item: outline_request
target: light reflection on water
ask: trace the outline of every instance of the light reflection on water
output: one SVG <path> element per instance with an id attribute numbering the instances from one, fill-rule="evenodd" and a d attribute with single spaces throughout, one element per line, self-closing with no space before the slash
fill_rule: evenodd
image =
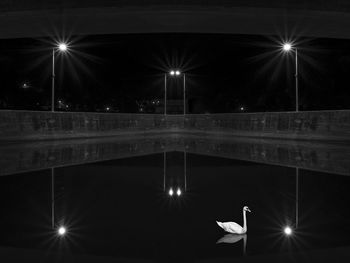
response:
<path id="1" fill-rule="evenodd" d="M 350 177 L 309 171 L 293 168 L 274 166 L 192 154 L 181 152 L 163 152 L 158 154 L 40 171 L 0 177 L 0 204 L 2 208 L 1 225 L 7 226 L 0 238 L 0 245 L 20 247 L 58 250 L 57 246 L 50 243 L 51 229 L 66 226 L 67 234 L 63 242 L 67 243 L 71 252 L 79 254 L 89 254 L 127 258 L 138 258 L 161 261 L 165 259 L 193 259 L 238 258 L 244 256 L 252 256 L 337 247 L 350 245 L 350 214 L 348 210 Z M 249 232 L 245 235 L 225 234 L 215 223 L 217 218 L 232 219 L 241 225 L 241 208 L 247 203 L 253 212 L 248 218 Z M 292 235 L 287 237 L 283 231 L 287 225 L 291 227 Z M 173 192 L 170 198 L 170 188 Z"/>

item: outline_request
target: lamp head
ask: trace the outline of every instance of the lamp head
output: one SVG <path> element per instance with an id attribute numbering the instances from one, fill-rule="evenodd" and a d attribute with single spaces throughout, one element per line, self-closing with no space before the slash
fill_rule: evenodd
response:
<path id="1" fill-rule="evenodd" d="M 181 196 L 182 192 L 180 188 L 178 188 L 176 194 L 178 195 L 176 196 Z"/>
<path id="2" fill-rule="evenodd" d="M 168 73 L 172 76 L 177 76 L 181 75 L 181 74 L 180 70 L 172 70 Z"/>
<path id="3" fill-rule="evenodd" d="M 284 228 L 284 233 L 288 236 L 292 234 L 293 231 L 292 231 L 291 227 L 287 226 Z"/>
<path id="4" fill-rule="evenodd" d="M 283 50 L 287 52 L 291 50 L 292 48 L 292 44 L 290 43 L 284 43 L 283 46 Z"/>
<path id="5" fill-rule="evenodd" d="M 62 227 L 59 227 L 57 231 L 58 233 L 58 235 L 63 236 L 65 235 L 67 231 L 65 227 L 64 226 L 60 226 Z"/>
<path id="6" fill-rule="evenodd" d="M 62 52 L 63 52 L 67 51 L 68 47 L 66 43 L 59 43 L 58 45 L 58 49 Z"/>

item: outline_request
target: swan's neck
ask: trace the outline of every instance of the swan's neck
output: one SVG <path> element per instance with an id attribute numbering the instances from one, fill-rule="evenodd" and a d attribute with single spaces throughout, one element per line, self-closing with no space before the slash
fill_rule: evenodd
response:
<path id="1" fill-rule="evenodd" d="M 247 225 L 246 212 L 247 211 L 243 210 L 243 228 L 244 232 L 247 232 Z"/>

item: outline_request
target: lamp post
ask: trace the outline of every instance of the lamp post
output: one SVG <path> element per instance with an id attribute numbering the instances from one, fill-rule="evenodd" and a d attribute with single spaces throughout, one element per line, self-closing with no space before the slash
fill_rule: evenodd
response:
<path id="1" fill-rule="evenodd" d="M 167 99 L 167 74 L 168 74 L 172 77 L 177 77 L 181 75 L 181 72 L 178 70 L 172 70 L 168 73 L 165 73 L 164 79 L 165 81 L 165 89 L 164 94 L 165 92 L 164 105 L 164 115 L 166 115 Z M 184 116 L 186 112 L 186 77 L 184 73 L 183 74 L 183 112 Z"/>
<path id="2" fill-rule="evenodd" d="M 55 100 L 55 55 L 56 51 L 65 52 L 66 52 L 68 48 L 67 44 L 63 43 L 60 43 L 60 44 L 52 49 L 52 79 L 51 96 L 51 112 L 54 112 Z"/>
<path id="3" fill-rule="evenodd" d="M 290 43 L 287 43 L 283 44 L 283 49 L 285 52 L 289 52 L 294 50 L 295 54 L 295 98 L 295 111 L 298 112 L 299 110 L 299 100 L 298 75 L 298 49 L 295 47 Z"/>

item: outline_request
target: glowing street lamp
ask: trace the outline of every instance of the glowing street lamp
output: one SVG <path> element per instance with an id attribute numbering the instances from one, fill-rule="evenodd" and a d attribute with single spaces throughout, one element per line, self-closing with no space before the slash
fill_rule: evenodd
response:
<path id="1" fill-rule="evenodd" d="M 65 51 L 66 51 L 68 47 L 67 44 L 63 43 L 60 43 L 58 46 L 59 50 L 64 52 Z"/>
<path id="2" fill-rule="evenodd" d="M 288 43 L 284 43 L 282 47 L 283 51 L 289 53 L 287 52 L 295 51 L 295 111 L 298 112 L 299 110 L 299 101 L 298 78 L 298 51 L 296 47 L 292 47 L 294 46 L 292 44 L 287 42 Z"/>
<path id="3" fill-rule="evenodd" d="M 68 45 L 65 43 L 59 43 L 57 46 L 52 49 L 52 87 L 51 96 L 52 94 L 51 101 L 51 112 L 54 112 L 55 100 L 55 55 L 56 51 L 62 52 L 66 52 L 68 49 Z"/>
<path id="4" fill-rule="evenodd" d="M 23 83 L 22 86 L 23 89 L 26 89 L 30 87 L 29 84 L 25 83 Z"/>
<path id="5" fill-rule="evenodd" d="M 186 77 L 184 73 L 183 74 L 183 101 L 184 99 L 183 106 L 183 112 L 185 116 L 186 110 Z M 166 115 L 167 99 L 167 73 L 165 73 L 165 88 L 164 105 L 164 115 Z M 171 70 L 170 72 L 169 70 L 169 75 L 173 77 L 175 76 L 176 77 L 181 75 L 182 74 L 180 70 Z"/>
<path id="6" fill-rule="evenodd" d="M 178 195 L 176 196 L 181 196 L 182 192 L 180 188 L 178 188 L 176 194 Z"/>
<path id="7" fill-rule="evenodd" d="M 58 232 L 57 230 L 58 235 L 63 236 L 67 233 L 67 229 L 63 226 L 62 226 L 58 228 Z"/>
<path id="8" fill-rule="evenodd" d="M 170 195 L 168 196 L 173 196 L 174 192 L 172 188 L 170 188 L 168 194 Z"/>
<path id="9" fill-rule="evenodd" d="M 291 227 L 287 226 L 284 228 L 284 231 L 285 235 L 290 236 L 293 232 Z"/>
<path id="10" fill-rule="evenodd" d="M 290 51 L 292 47 L 293 46 L 289 43 L 285 43 L 283 46 L 283 50 L 286 51 Z"/>
<path id="11" fill-rule="evenodd" d="M 169 197 L 170 196 L 174 196 L 172 195 L 176 194 L 179 198 L 182 194 L 182 192 L 179 186 L 176 191 L 175 193 L 173 189 L 172 187 L 171 187 L 168 192 Z"/>

